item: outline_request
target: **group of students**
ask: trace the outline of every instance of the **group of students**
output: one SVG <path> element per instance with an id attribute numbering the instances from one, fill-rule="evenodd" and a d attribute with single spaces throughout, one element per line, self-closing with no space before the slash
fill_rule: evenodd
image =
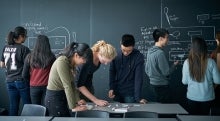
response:
<path id="1" fill-rule="evenodd" d="M 1 67 L 4 67 L 6 71 L 6 82 L 10 104 L 9 115 L 18 115 L 20 99 L 21 97 L 23 104 L 33 103 L 47 106 L 49 115 L 54 116 L 70 116 L 70 111 L 81 111 L 86 110 L 86 101 L 90 101 L 99 106 L 108 106 L 108 101 L 97 98 L 94 94 L 94 90 L 92 81 L 94 72 L 99 69 L 101 64 L 110 64 L 110 85 L 109 98 L 112 98 L 116 101 L 124 103 L 132 103 L 137 102 L 142 103 L 146 103 L 146 100 L 140 98 L 143 79 L 144 63 L 144 57 L 138 50 L 134 48 L 135 42 L 133 35 L 127 34 L 123 35 L 121 42 L 121 50 L 116 51 L 114 47 L 103 40 L 98 41 L 90 48 L 88 44 L 84 43 L 77 43 L 73 42 L 65 48 L 56 57 L 52 52 L 50 47 L 49 38 L 44 35 L 38 35 L 36 42 L 32 51 L 27 47 L 23 45 L 27 36 L 27 30 L 23 27 L 19 26 L 9 33 L 7 40 L 7 45 L 4 46 L 1 59 Z"/>
<path id="2" fill-rule="evenodd" d="M 216 36 L 217 48 L 212 54 L 211 59 L 208 55 L 208 51 L 206 41 L 200 36 L 193 37 L 191 41 L 191 46 L 189 51 L 188 58 L 184 61 L 182 71 L 182 83 L 187 86 L 186 99 L 187 97 L 187 111 L 192 115 L 209 115 L 211 107 L 213 106 L 213 101 L 218 99 L 218 101 L 215 101 L 214 106 L 218 106 L 219 102 L 220 92 L 219 94 L 220 75 L 219 70 L 220 72 L 220 47 L 219 43 L 220 39 L 220 33 L 217 33 Z M 172 66 L 169 66 L 168 59 L 167 61 L 166 55 L 163 49 L 167 44 L 169 39 L 169 32 L 165 29 L 156 29 L 153 33 L 153 37 L 155 41 L 155 45 L 149 49 L 148 49 L 146 65 L 145 70 L 150 79 L 150 83 L 156 96 L 158 102 L 166 103 L 170 103 L 172 98 L 169 83 L 171 73 L 174 71 L 179 62 L 175 61 Z"/>
<path id="3" fill-rule="evenodd" d="M 97 98 L 94 94 L 93 79 L 93 75 L 96 70 L 99 69 L 101 64 L 110 64 L 109 71 L 109 88 L 108 97 L 118 102 L 125 103 L 147 103 L 147 100 L 141 98 L 141 92 L 144 74 L 144 67 L 154 91 L 158 102 L 165 103 L 171 103 L 171 98 L 169 84 L 170 74 L 174 71 L 178 61 L 176 62 L 170 67 L 165 53 L 163 49 L 168 43 L 169 32 L 165 29 L 156 29 L 153 33 L 153 37 L 155 41 L 155 45 L 148 50 L 146 66 L 144 63 L 144 57 L 139 50 L 135 49 L 135 38 L 130 34 L 123 35 L 120 42 L 121 50 L 116 50 L 114 47 L 103 40 L 98 41 L 91 47 L 85 43 L 79 43 L 73 42 L 61 51 L 57 57 L 53 53 L 50 47 L 49 38 L 44 35 L 38 35 L 37 40 L 32 51 L 27 47 L 23 45 L 27 36 L 27 30 L 19 25 L 8 35 L 7 44 L 3 49 L 0 66 L 6 68 L 6 81 L 10 104 L 9 115 L 18 115 L 20 96 L 24 105 L 25 104 L 32 103 L 46 106 L 50 116 L 70 116 L 72 111 L 82 111 L 87 109 L 86 102 L 90 101 L 99 106 L 108 106 L 108 101 Z M 188 85 L 187 97 L 191 108 L 189 112 L 196 115 L 195 109 L 202 107 L 201 111 L 205 111 L 198 113 L 206 114 L 207 108 L 210 108 L 211 102 L 215 99 L 213 83 L 220 84 L 220 77 L 216 62 L 209 58 L 208 59 L 207 46 L 204 39 L 197 37 L 192 40 L 192 44 L 188 59 L 183 63 L 183 72 L 182 83 Z"/>

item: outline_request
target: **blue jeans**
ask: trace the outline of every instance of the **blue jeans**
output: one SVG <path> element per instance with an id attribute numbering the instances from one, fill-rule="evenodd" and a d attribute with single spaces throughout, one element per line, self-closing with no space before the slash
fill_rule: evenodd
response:
<path id="1" fill-rule="evenodd" d="M 114 99 L 114 101 L 116 101 L 122 103 L 135 103 L 135 98 L 132 96 L 123 96 L 125 97 L 122 96 L 116 95 Z"/>
<path id="2" fill-rule="evenodd" d="M 20 100 L 21 97 L 23 104 L 30 104 L 31 102 L 30 96 L 30 92 L 29 83 L 25 81 L 21 80 L 15 80 L 17 81 L 7 82 L 7 89 L 8 91 L 10 104 L 9 113 L 10 116 L 16 116 L 18 115 Z"/>

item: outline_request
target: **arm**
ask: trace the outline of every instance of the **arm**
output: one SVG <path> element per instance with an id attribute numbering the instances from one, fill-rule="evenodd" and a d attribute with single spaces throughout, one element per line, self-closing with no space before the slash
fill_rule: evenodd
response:
<path id="1" fill-rule="evenodd" d="M 209 62 L 213 63 L 206 66 L 212 65 L 212 73 L 211 71 L 212 75 L 212 76 L 214 84 L 220 84 L 220 76 L 219 69 L 214 61 L 215 60 L 210 59 L 211 61 Z"/>
<path id="2" fill-rule="evenodd" d="M 0 63 L 0 66 L 1 68 L 5 68 L 5 64 L 2 60 Z"/>
<path id="3" fill-rule="evenodd" d="M 188 84 L 188 81 L 190 77 L 189 68 L 188 62 L 189 61 L 185 60 L 183 65 L 182 72 L 182 83 L 186 85 Z"/>
<path id="4" fill-rule="evenodd" d="M 109 87 L 110 89 L 108 93 L 109 98 L 114 98 L 115 97 L 114 93 L 114 89 L 115 89 L 117 84 L 116 81 L 116 73 L 115 64 L 115 60 L 114 60 L 110 63 L 109 74 Z"/>
<path id="5" fill-rule="evenodd" d="M 30 55 L 26 55 L 28 56 L 25 58 L 23 69 L 22 72 L 22 76 L 26 81 L 30 81 L 30 65 L 29 58 L 30 60 Z"/>
<path id="6" fill-rule="evenodd" d="M 159 60 L 158 64 L 159 68 L 163 75 L 167 77 L 174 71 L 177 64 L 178 64 L 178 60 L 177 62 L 173 62 L 175 63 L 170 67 L 167 59 L 164 52 L 162 54 L 161 52 L 158 56 L 158 62 Z"/>
<path id="7" fill-rule="evenodd" d="M 3 52 L 4 54 L 4 49 L 3 49 L 1 57 L 0 66 L 1 68 L 5 68 L 5 66 L 4 56 Z"/>
<path id="8" fill-rule="evenodd" d="M 103 100 L 101 100 L 97 98 L 91 93 L 90 92 L 85 86 L 82 86 L 78 88 L 81 93 L 93 102 L 97 105 L 100 106 L 105 106 L 109 103 L 107 101 Z"/>
<path id="9" fill-rule="evenodd" d="M 216 63 L 217 63 L 218 70 L 220 71 L 220 53 L 217 53 Z"/>
<path id="10" fill-rule="evenodd" d="M 141 101 L 140 97 L 142 89 L 143 80 L 144 68 L 144 58 L 142 54 L 141 55 L 136 61 L 138 61 L 135 69 L 135 78 L 134 83 L 135 81 L 134 87 L 135 85 L 134 90 L 134 95 L 136 102 L 140 102 Z"/>
<path id="11" fill-rule="evenodd" d="M 107 101 L 101 100 L 97 98 L 87 89 L 86 84 L 89 83 L 87 82 L 92 80 L 87 80 L 91 78 L 92 77 L 89 77 L 90 64 L 86 63 L 87 64 L 84 64 L 81 68 L 77 76 L 78 76 L 78 81 L 77 86 L 79 91 L 90 100 L 96 104 L 96 105 L 103 106 L 107 105 L 108 103 Z"/>

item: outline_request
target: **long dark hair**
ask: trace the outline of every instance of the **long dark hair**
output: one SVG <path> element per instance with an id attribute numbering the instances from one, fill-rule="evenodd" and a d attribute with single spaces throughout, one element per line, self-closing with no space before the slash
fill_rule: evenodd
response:
<path id="1" fill-rule="evenodd" d="M 59 56 L 62 55 L 63 55 L 70 59 L 71 57 L 72 59 L 72 56 L 76 53 L 80 56 L 86 59 L 90 59 L 92 55 L 92 51 L 89 46 L 88 44 L 84 43 L 77 43 L 73 42 L 63 50 L 59 55 Z"/>
<path id="2" fill-rule="evenodd" d="M 49 41 L 49 38 L 47 36 L 43 35 L 38 35 L 37 40 L 35 44 L 34 48 L 30 55 L 30 66 L 33 68 L 46 68 L 47 66 L 52 64 L 55 60 L 56 59 L 54 54 L 52 53 Z"/>
<path id="3" fill-rule="evenodd" d="M 23 27 L 19 26 L 15 28 L 14 31 L 10 31 L 8 35 L 7 41 L 8 45 L 14 45 L 15 44 L 15 40 L 19 38 L 19 35 L 26 36 L 27 34 L 27 30 Z"/>
<path id="4" fill-rule="evenodd" d="M 198 82 L 202 82 L 206 71 L 207 65 L 208 56 L 207 53 L 208 53 L 207 49 L 207 45 L 204 39 L 200 37 L 196 37 L 192 39 L 192 44 L 189 54 L 188 58 L 189 62 L 189 66 L 190 76 Z"/>

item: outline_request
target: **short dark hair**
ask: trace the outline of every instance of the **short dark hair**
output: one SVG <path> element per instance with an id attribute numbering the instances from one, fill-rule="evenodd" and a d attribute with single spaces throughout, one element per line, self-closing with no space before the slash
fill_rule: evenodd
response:
<path id="1" fill-rule="evenodd" d="M 134 35 L 129 34 L 125 34 L 122 36 L 121 45 L 122 45 L 126 47 L 133 46 L 135 45 L 135 40 L 133 36 Z"/>
<path id="2" fill-rule="evenodd" d="M 153 37 L 155 42 L 159 42 L 158 41 L 160 37 L 165 37 L 166 35 L 170 35 L 169 34 L 168 30 L 162 28 L 160 29 L 155 29 L 153 33 Z"/>

